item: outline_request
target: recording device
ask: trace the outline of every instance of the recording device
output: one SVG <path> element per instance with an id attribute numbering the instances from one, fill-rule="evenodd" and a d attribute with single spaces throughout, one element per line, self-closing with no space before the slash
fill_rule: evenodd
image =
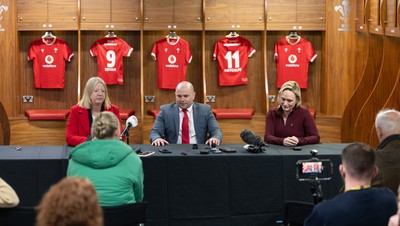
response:
<path id="1" fill-rule="evenodd" d="M 317 155 L 318 151 L 314 149 L 310 151 L 311 157 L 310 159 L 297 161 L 296 166 L 297 170 L 296 171 L 296 176 L 299 181 L 311 181 L 330 180 L 333 174 L 333 164 L 331 160 L 327 159 L 318 159 L 316 155 Z"/>
<path id="2" fill-rule="evenodd" d="M 240 134 L 240 136 L 245 143 L 249 144 L 248 148 L 246 150 L 253 153 L 259 153 L 265 151 L 265 148 L 269 146 L 268 144 L 264 142 L 260 136 L 256 134 L 252 131 L 247 129 L 244 129 Z"/>
<path id="3" fill-rule="evenodd" d="M 120 136 L 120 140 L 122 140 L 123 136 L 125 136 L 128 132 L 131 127 L 136 127 L 138 124 L 138 119 L 133 115 L 129 117 L 126 121 L 126 126 L 124 130 L 123 131 Z"/>
<path id="4" fill-rule="evenodd" d="M 216 144 L 214 143 L 212 143 L 211 146 L 210 152 L 214 153 L 215 154 L 220 154 L 223 153 L 219 150 L 218 149 Z"/>

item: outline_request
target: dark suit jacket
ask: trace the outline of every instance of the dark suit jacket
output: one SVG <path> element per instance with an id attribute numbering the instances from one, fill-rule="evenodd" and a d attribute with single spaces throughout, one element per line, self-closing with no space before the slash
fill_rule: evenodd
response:
<path id="1" fill-rule="evenodd" d="M 76 106 L 71 107 L 67 125 L 66 136 L 66 141 L 68 145 L 72 146 L 76 146 L 86 141 L 88 136 L 91 134 L 91 129 L 89 123 L 88 109 L 83 108 L 78 105 L 74 105 Z M 120 122 L 120 127 L 122 132 L 123 126 L 122 128 L 122 123 L 119 112 L 119 108 L 115 105 L 111 104 L 111 108 L 103 110 L 112 112 L 116 115 Z"/>
<path id="2" fill-rule="evenodd" d="M 376 152 L 376 164 L 379 170 L 378 175 L 374 178 L 372 182 L 372 186 L 383 187 L 387 187 L 397 194 L 397 190 L 400 184 L 400 134 L 396 134 L 388 137 L 383 140 L 378 146 Z"/>
<path id="3" fill-rule="evenodd" d="M 179 115 L 179 106 L 175 103 L 160 106 L 160 111 L 152 128 L 150 132 L 150 144 L 156 139 L 161 137 L 168 141 L 171 144 L 176 144 L 178 139 L 180 126 Z M 211 106 L 194 102 L 193 103 L 193 114 L 195 131 L 196 133 L 197 143 L 203 144 L 211 137 L 215 138 L 222 141 L 222 132 L 211 110 Z"/>

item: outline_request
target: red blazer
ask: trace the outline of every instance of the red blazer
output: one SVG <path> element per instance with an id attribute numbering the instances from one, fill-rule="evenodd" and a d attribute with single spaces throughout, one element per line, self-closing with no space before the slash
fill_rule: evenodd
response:
<path id="1" fill-rule="evenodd" d="M 66 141 L 68 145 L 72 146 L 76 146 L 86 141 L 88 136 L 91 134 L 91 129 L 89 125 L 88 109 L 83 108 L 78 105 L 74 105 L 76 106 L 71 107 L 67 125 L 66 134 Z M 123 130 L 122 123 L 119 112 L 120 112 L 119 108 L 115 105 L 111 104 L 111 107 L 104 111 L 109 111 L 114 113 L 117 117 L 119 119 L 121 131 Z"/>

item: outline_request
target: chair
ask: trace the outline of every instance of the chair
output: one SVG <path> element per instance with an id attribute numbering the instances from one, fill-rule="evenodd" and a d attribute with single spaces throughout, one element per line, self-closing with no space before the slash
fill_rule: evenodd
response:
<path id="1" fill-rule="evenodd" d="M 283 213 L 283 225 L 288 226 L 302 226 L 304 223 L 305 219 L 309 216 L 313 209 L 314 205 L 313 203 L 304 202 L 296 201 L 286 201 L 284 202 Z"/>
<path id="2" fill-rule="evenodd" d="M 143 225 L 146 221 L 146 214 L 147 202 L 142 202 L 138 203 L 129 204 L 118 206 L 103 206 L 104 226 L 133 226 L 138 224 Z"/>
<path id="3" fill-rule="evenodd" d="M 3 226 L 34 226 L 35 224 L 36 216 L 36 212 L 35 207 L 16 206 L 18 207 L 10 208 L 1 208 L 0 211 L 0 225 Z"/>

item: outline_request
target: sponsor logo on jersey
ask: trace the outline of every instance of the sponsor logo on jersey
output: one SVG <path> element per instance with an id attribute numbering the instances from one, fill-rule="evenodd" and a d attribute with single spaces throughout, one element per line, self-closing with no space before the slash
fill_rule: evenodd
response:
<path id="1" fill-rule="evenodd" d="M 301 66 L 299 64 L 295 64 L 297 61 L 297 56 L 295 54 L 291 54 L 290 56 L 289 54 L 288 60 L 290 64 L 285 64 L 286 67 L 297 67 Z"/>
<path id="2" fill-rule="evenodd" d="M 229 69 L 224 69 L 224 72 L 241 72 L 242 70 L 242 68 L 227 68 Z"/>
<path id="3" fill-rule="evenodd" d="M 42 65 L 42 67 L 47 68 L 54 68 L 57 66 L 52 64 L 54 61 L 54 59 L 52 55 L 47 55 L 45 58 L 45 63 L 46 61 L 47 65 Z"/>

